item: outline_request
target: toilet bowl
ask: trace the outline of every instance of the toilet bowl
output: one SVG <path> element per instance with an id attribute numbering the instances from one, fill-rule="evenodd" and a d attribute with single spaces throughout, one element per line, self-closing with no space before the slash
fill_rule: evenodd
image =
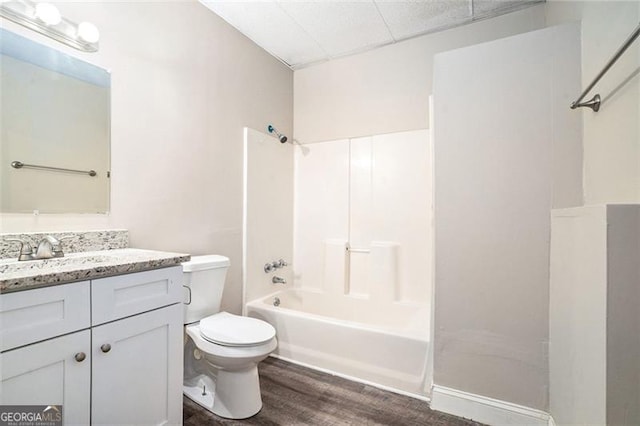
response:
<path id="1" fill-rule="evenodd" d="M 274 327 L 264 321 L 219 311 L 221 290 L 229 263 L 227 258 L 220 256 L 194 256 L 191 261 L 182 265 L 185 276 L 185 304 L 184 371 L 183 391 L 185 395 L 203 407 L 219 416 L 232 419 L 242 419 L 250 417 L 259 412 L 262 406 L 257 365 L 277 348 L 277 343 Z M 208 299 L 208 303 L 204 302 L 202 298 Z"/>

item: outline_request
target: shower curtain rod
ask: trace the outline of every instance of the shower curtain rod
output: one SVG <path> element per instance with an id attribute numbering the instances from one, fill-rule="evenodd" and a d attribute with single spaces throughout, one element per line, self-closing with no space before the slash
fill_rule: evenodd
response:
<path id="1" fill-rule="evenodd" d="M 590 100 L 581 103 L 582 100 L 608 71 L 611 67 L 622 55 L 627 49 L 640 35 L 640 23 L 632 33 L 618 50 L 586 89 L 582 93 L 580 97 L 573 102 L 570 107 L 571 109 L 575 109 L 579 107 L 589 107 L 595 112 L 599 111 L 601 102 L 601 98 L 599 94 L 597 94 Z"/>

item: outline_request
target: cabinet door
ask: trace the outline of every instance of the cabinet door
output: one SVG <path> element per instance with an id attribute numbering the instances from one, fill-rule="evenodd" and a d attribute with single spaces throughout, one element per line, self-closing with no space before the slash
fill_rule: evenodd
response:
<path id="1" fill-rule="evenodd" d="M 0 405 L 62 405 L 64 425 L 89 425 L 91 360 L 90 331 L 86 330 L 5 352 L 0 354 Z"/>
<path id="2" fill-rule="evenodd" d="M 182 424 L 182 305 L 178 304 L 92 328 L 92 424 L 114 425 L 119 424 L 151 425 Z"/>

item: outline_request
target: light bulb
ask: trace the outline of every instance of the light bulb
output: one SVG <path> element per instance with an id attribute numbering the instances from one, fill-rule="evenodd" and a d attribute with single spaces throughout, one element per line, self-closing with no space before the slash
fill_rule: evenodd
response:
<path id="1" fill-rule="evenodd" d="M 94 24 L 87 22 L 81 22 L 78 26 L 77 34 L 79 38 L 86 42 L 90 43 L 94 43 L 98 42 L 99 38 L 99 32 L 97 28 Z"/>
<path id="2" fill-rule="evenodd" d="M 57 7 L 50 3 L 37 3 L 35 7 L 35 16 L 44 23 L 48 25 L 58 25 L 61 21 L 61 15 Z"/>

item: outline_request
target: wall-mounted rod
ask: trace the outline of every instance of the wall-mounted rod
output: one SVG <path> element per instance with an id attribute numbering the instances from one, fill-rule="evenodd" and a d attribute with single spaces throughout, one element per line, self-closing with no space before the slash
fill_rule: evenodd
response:
<path id="1" fill-rule="evenodd" d="M 13 161 L 11 164 L 12 167 L 16 169 L 27 168 L 37 169 L 44 170 L 58 171 L 76 173 L 86 174 L 93 177 L 97 175 L 96 171 L 92 170 L 87 170 L 89 171 L 70 169 L 62 168 L 47 166 L 36 165 L 23 163 L 19 161 Z"/>
<path id="2" fill-rule="evenodd" d="M 599 111 L 601 102 L 600 94 L 596 94 L 593 98 L 585 102 L 581 102 L 584 97 L 589 93 L 598 82 L 607 72 L 611 67 L 622 55 L 627 49 L 640 35 L 640 23 L 632 33 L 599 73 L 592 82 L 570 106 L 571 109 L 575 109 L 579 107 L 589 107 L 595 112 Z"/>

